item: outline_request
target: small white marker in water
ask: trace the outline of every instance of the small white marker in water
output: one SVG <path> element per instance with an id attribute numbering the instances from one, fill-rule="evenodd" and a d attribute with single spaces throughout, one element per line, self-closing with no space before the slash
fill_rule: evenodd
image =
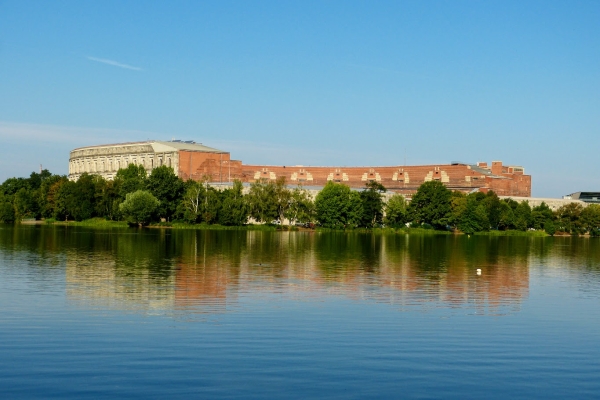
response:
<path id="1" fill-rule="evenodd" d="M 477 275 L 481 275 L 481 269 L 477 269 L 476 271 Z"/>

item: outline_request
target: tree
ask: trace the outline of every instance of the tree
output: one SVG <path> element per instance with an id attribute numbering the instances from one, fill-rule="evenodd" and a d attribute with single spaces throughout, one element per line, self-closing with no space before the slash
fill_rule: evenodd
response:
<path id="1" fill-rule="evenodd" d="M 590 204 L 582 210 L 581 215 L 581 223 L 584 230 L 589 233 L 593 236 L 600 236 L 600 204 Z"/>
<path id="2" fill-rule="evenodd" d="M 494 229 L 498 229 L 500 219 L 501 207 L 501 202 L 499 198 L 495 192 L 490 190 L 486 193 L 485 197 L 482 201 L 482 204 L 485 206 L 490 227 Z"/>
<path id="3" fill-rule="evenodd" d="M 39 198 L 40 210 L 41 216 L 48 218 L 53 216 L 56 203 L 56 197 L 58 189 L 63 183 L 67 181 L 67 177 L 58 175 L 51 175 L 42 181 L 39 191 Z"/>
<path id="4" fill-rule="evenodd" d="M 317 195 L 315 201 L 316 219 L 325 227 L 337 229 L 358 226 L 363 213 L 362 206 L 362 202 L 359 193 L 351 190 L 348 186 L 330 181 Z"/>
<path id="5" fill-rule="evenodd" d="M 408 222 L 407 209 L 407 204 L 406 199 L 402 195 L 398 194 L 394 194 L 387 202 L 384 208 L 385 212 L 385 216 L 383 220 L 386 225 L 395 228 L 402 227 Z"/>
<path id="6" fill-rule="evenodd" d="M 509 202 L 508 202 L 503 199 L 500 205 L 500 212 L 498 225 L 498 229 L 503 230 L 514 229 L 514 222 L 515 218 L 513 210 Z M 510 200 L 512 199 L 507 199 Z"/>
<path id="7" fill-rule="evenodd" d="M 532 224 L 533 228 L 537 230 L 544 229 L 545 223 L 554 219 L 554 214 L 548 205 L 543 201 L 541 204 L 533 208 L 531 214 Z"/>
<path id="8" fill-rule="evenodd" d="M 3 200 L 4 201 L 0 201 L 0 222 L 7 223 L 14 223 L 15 221 L 15 214 L 13 206 L 10 202 Z"/>
<path id="9" fill-rule="evenodd" d="M 144 190 L 146 187 L 146 180 L 147 176 L 146 171 L 142 165 L 129 164 L 127 168 L 119 169 L 115 177 L 115 180 L 119 189 L 120 196 L 124 199 L 126 194 L 134 192 L 138 190 Z"/>
<path id="10" fill-rule="evenodd" d="M 451 210 L 450 215 L 447 222 L 457 230 L 462 219 L 467 207 L 467 195 L 462 192 L 458 191 L 453 191 L 451 195 L 451 202 L 450 200 Z"/>
<path id="11" fill-rule="evenodd" d="M 431 225 L 436 229 L 444 229 L 448 225 L 451 209 L 451 191 L 445 187 L 445 185 L 439 181 L 434 180 L 422 184 L 412 198 L 409 209 L 416 223 L 421 224 L 425 223 Z"/>
<path id="12" fill-rule="evenodd" d="M 544 224 L 544 230 L 548 235 L 553 236 L 555 235 L 556 229 L 554 222 L 551 220 L 546 220 Z"/>
<path id="13" fill-rule="evenodd" d="M 383 208 L 384 204 L 382 198 L 382 193 L 386 192 L 386 188 L 381 184 L 375 181 L 371 181 L 366 184 L 365 190 L 360 193 L 363 211 L 360 220 L 360 225 L 366 227 L 374 227 L 377 225 L 382 223 L 383 217 Z"/>
<path id="14" fill-rule="evenodd" d="M 146 189 L 152 193 L 156 198 L 160 199 L 160 204 L 158 212 L 159 216 L 168 220 L 171 220 L 176 211 L 178 203 L 180 202 L 183 194 L 183 183 L 180 178 L 176 176 L 172 168 L 163 165 L 154 169 L 146 181 Z"/>
<path id="15" fill-rule="evenodd" d="M 519 203 L 514 211 L 514 218 L 515 216 L 514 224 L 516 229 L 523 231 L 527 230 L 528 228 L 532 226 L 532 212 L 531 208 L 526 200 L 524 200 Z"/>
<path id="16" fill-rule="evenodd" d="M 236 226 L 244 225 L 247 221 L 248 217 L 248 207 L 242 192 L 243 188 L 242 182 L 238 180 L 235 180 L 231 189 L 227 189 L 222 192 L 221 208 L 218 215 L 219 223 L 223 225 Z"/>
<path id="17" fill-rule="evenodd" d="M 285 214 L 285 218 L 287 218 L 291 225 L 298 223 L 296 222 L 306 223 L 311 222 L 314 217 L 314 203 L 308 191 L 299 186 L 294 189 L 291 193 L 290 205 Z"/>
<path id="18" fill-rule="evenodd" d="M 277 196 L 275 183 L 272 182 L 265 179 L 261 179 L 251 184 L 250 190 L 247 196 L 247 203 L 249 207 L 249 212 L 251 217 L 258 222 L 269 223 L 279 217 L 279 213 Z"/>
<path id="19" fill-rule="evenodd" d="M 463 233 L 470 234 L 477 232 L 489 230 L 489 221 L 486 209 L 483 201 L 479 202 L 476 196 L 469 195 L 467 198 L 466 206 L 458 224 L 458 227 Z"/>
<path id="20" fill-rule="evenodd" d="M 206 191 L 202 183 L 192 180 L 188 180 L 184 185 L 184 194 L 181 203 L 183 206 L 183 216 L 185 220 L 191 223 L 199 222 L 204 206 L 204 202 Z"/>
<path id="21" fill-rule="evenodd" d="M 570 203 L 560 207 L 557 211 L 557 216 L 559 229 L 563 231 L 568 232 L 572 234 L 579 234 L 582 230 L 582 226 L 580 218 L 583 210 L 583 205 L 576 203 Z"/>
<path id="22" fill-rule="evenodd" d="M 121 203 L 120 210 L 124 215 L 129 223 L 141 226 L 146 225 L 153 220 L 160 203 L 149 191 L 139 190 L 128 194 L 127 193 L 125 201 Z"/>

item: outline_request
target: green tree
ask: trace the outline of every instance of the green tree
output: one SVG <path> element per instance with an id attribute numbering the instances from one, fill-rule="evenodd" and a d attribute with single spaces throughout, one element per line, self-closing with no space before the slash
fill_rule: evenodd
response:
<path id="1" fill-rule="evenodd" d="M 147 174 L 145 168 L 141 165 L 130 164 L 125 168 L 119 169 L 115 177 L 116 184 L 119 190 L 119 194 L 124 200 L 126 194 L 134 192 L 138 190 L 144 190 L 146 187 Z"/>
<path id="2" fill-rule="evenodd" d="M 448 219 L 448 223 L 456 229 L 458 229 L 458 226 L 463 218 L 463 214 L 465 213 L 467 206 L 467 196 L 463 192 L 457 191 L 453 191 L 451 194 L 451 201 L 450 199 L 451 210 L 450 215 Z"/>
<path id="3" fill-rule="evenodd" d="M 234 226 L 240 226 L 246 224 L 248 217 L 248 208 L 243 193 L 243 186 L 240 180 L 234 180 L 232 189 L 227 189 L 222 192 L 221 208 L 218 215 L 219 223 L 223 225 Z"/>
<path id="4" fill-rule="evenodd" d="M 539 230 L 544 229 L 545 223 L 554 219 L 554 213 L 546 203 L 542 202 L 541 204 L 532 208 L 531 217 L 532 221 L 532 225 L 534 229 Z"/>
<path id="5" fill-rule="evenodd" d="M 382 193 L 386 192 L 386 188 L 381 184 L 375 181 L 369 181 L 366 185 L 365 189 L 360 193 L 363 211 L 360 220 L 360 226 L 367 227 L 374 227 L 382 223 L 383 219 L 383 207 L 384 205 Z"/>
<path id="6" fill-rule="evenodd" d="M 66 176 L 54 175 L 50 175 L 42 181 L 39 191 L 39 196 L 40 212 L 42 217 L 48 218 L 53 216 L 54 212 L 55 203 L 55 199 L 57 192 L 58 187 L 67 180 Z"/>
<path id="7" fill-rule="evenodd" d="M 7 223 L 14 223 L 15 221 L 15 214 L 13 206 L 10 202 L 3 200 L 4 201 L 0 201 L 0 222 Z"/>
<path id="8" fill-rule="evenodd" d="M 290 205 L 287 210 L 285 216 L 292 226 L 298 222 L 303 223 L 313 222 L 314 217 L 314 203 L 308 191 L 299 186 L 293 189 L 291 193 Z"/>
<path id="9" fill-rule="evenodd" d="M 502 199 L 500 206 L 500 213 L 498 225 L 498 229 L 505 230 L 514 229 L 514 225 L 515 219 L 514 213 L 510 203 Z M 512 199 L 507 199 L 510 200 Z"/>
<path id="10" fill-rule="evenodd" d="M 499 198 L 495 192 L 490 190 L 486 193 L 485 197 L 482 201 L 482 204 L 485 206 L 490 227 L 494 229 L 498 229 L 499 224 L 500 220 L 501 208 L 501 202 Z"/>
<path id="11" fill-rule="evenodd" d="M 581 211 L 581 224 L 584 231 L 589 232 L 593 236 L 600 236 L 600 204 L 590 204 Z"/>
<path id="12" fill-rule="evenodd" d="M 431 225 L 436 229 L 444 229 L 448 224 L 451 211 L 451 191 L 445 187 L 443 183 L 434 180 L 422 184 L 413 197 L 410 203 L 409 209 L 416 223 L 421 224 L 425 223 Z"/>
<path id="13" fill-rule="evenodd" d="M 551 220 L 546 220 L 543 227 L 545 232 L 549 235 L 552 236 L 554 236 L 556 229 L 554 222 Z"/>
<path id="14" fill-rule="evenodd" d="M 359 193 L 351 190 L 348 186 L 330 181 L 317 195 L 315 201 L 316 219 L 325 227 L 339 229 L 358 226 L 363 213 L 361 197 Z"/>
<path id="15" fill-rule="evenodd" d="M 249 212 L 251 217 L 258 222 L 268 223 L 279 218 L 278 199 L 276 191 L 276 186 L 274 182 L 262 179 L 251 184 L 250 190 L 247 196 L 247 203 L 249 207 Z"/>
<path id="16" fill-rule="evenodd" d="M 13 203 L 15 211 L 16 220 L 20 220 L 24 218 L 35 218 L 38 206 L 35 198 L 33 193 L 30 189 L 26 187 L 21 187 L 15 194 L 13 199 Z"/>
<path id="17" fill-rule="evenodd" d="M 387 202 L 384 208 L 385 212 L 384 223 L 388 226 L 396 228 L 403 227 L 408 221 L 407 208 L 407 204 L 406 200 L 402 195 L 398 194 L 394 194 Z"/>
<path id="18" fill-rule="evenodd" d="M 557 220 L 559 229 L 565 232 L 573 234 L 577 234 L 582 233 L 583 229 L 581 218 L 581 215 L 584 208 L 581 204 L 575 203 L 570 203 L 560 207 L 557 211 Z"/>
<path id="19" fill-rule="evenodd" d="M 139 190 L 128 194 L 127 193 L 125 201 L 121 203 L 120 210 L 126 218 L 127 222 L 131 224 L 135 224 L 141 226 L 146 225 L 154 219 L 160 203 L 149 191 Z"/>
<path id="20" fill-rule="evenodd" d="M 531 208 L 526 200 L 524 200 L 519 203 L 514 211 L 515 222 L 514 223 L 516 229 L 523 231 L 527 230 L 528 228 L 532 226 L 532 212 Z"/>
<path id="21" fill-rule="evenodd" d="M 122 202 L 122 200 L 119 194 L 118 183 L 113 180 L 106 180 L 100 176 L 95 176 L 94 182 L 95 192 L 95 215 L 101 217 L 111 220 L 116 220 L 120 218 L 120 213 L 118 205 Z"/>
<path id="22" fill-rule="evenodd" d="M 206 191 L 204 184 L 193 180 L 188 180 L 184 185 L 184 194 L 181 203 L 183 210 L 183 216 L 186 221 L 192 223 L 200 222 L 205 203 Z"/>
<path id="23" fill-rule="evenodd" d="M 467 201 L 465 209 L 461 216 L 458 227 L 463 233 L 470 234 L 481 231 L 485 231 L 489 230 L 489 221 L 486 208 L 482 201 L 478 201 L 481 197 L 469 195 L 467 197 Z"/>
<path id="24" fill-rule="evenodd" d="M 172 168 L 163 165 L 154 169 L 146 181 L 146 187 L 156 198 L 160 200 L 160 204 L 158 212 L 159 216 L 167 220 L 171 220 L 176 211 L 177 207 L 182 197 L 184 188 L 182 180 L 176 176 Z"/>

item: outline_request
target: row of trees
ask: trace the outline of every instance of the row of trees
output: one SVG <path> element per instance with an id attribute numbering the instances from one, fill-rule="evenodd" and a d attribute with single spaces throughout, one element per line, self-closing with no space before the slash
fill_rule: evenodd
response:
<path id="1" fill-rule="evenodd" d="M 12 222 L 27 218 L 53 218 L 59 220 L 82 220 L 97 217 L 143 225 L 162 220 L 237 226 L 245 224 L 251 219 L 260 223 L 318 224 L 332 229 L 364 227 L 369 228 L 385 225 L 390 227 L 419 226 L 442 230 L 454 229 L 467 233 L 491 230 L 545 230 L 551 234 L 561 231 L 573 234 L 589 233 L 597 236 L 600 232 L 600 205 L 584 207 L 572 202 L 553 212 L 545 203 L 533 208 L 525 201 L 519 203 L 511 199 L 499 199 L 495 192 L 466 194 L 451 191 L 438 181 L 424 182 L 409 202 L 401 195 L 395 194 L 384 201 L 385 187 L 376 182 L 368 182 L 363 191 L 356 191 L 343 184 L 330 182 L 313 199 L 309 192 L 301 187 L 289 189 L 283 177 L 277 180 L 263 180 L 253 183 L 245 195 L 241 182 L 235 181 L 233 186 L 223 190 L 216 189 L 208 184 L 208 178 L 200 182 L 189 180 L 185 182 L 176 176 L 171 168 L 164 166 L 154 169 L 148 176 L 143 167 L 131 164 L 127 168 L 119 170 L 114 180 L 106 180 L 96 175 L 83 174 L 77 181 L 70 181 L 64 176 L 54 175 L 45 170 L 40 173 L 32 173 L 29 178 L 10 178 L 0 185 L 0 221 Z"/>

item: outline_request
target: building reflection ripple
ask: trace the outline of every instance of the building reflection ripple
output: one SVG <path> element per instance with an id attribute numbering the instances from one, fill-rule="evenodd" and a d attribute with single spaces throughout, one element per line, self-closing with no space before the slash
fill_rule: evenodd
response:
<path id="1" fill-rule="evenodd" d="M 408 307 L 468 309 L 475 313 L 503 315 L 517 311 L 529 292 L 529 267 L 536 244 L 527 238 L 501 238 L 430 235 L 421 236 L 304 232 L 214 231 L 174 231 L 133 235 L 116 235 L 91 251 L 74 248 L 67 250 L 66 272 L 67 294 L 71 301 L 93 307 L 122 309 L 146 312 L 182 311 L 205 314 L 223 313 L 236 308 L 247 299 L 275 296 L 280 299 L 317 300 L 332 296 L 361 301 L 372 301 L 388 304 L 401 310 Z M 483 271 L 477 276 L 476 269 Z"/>

